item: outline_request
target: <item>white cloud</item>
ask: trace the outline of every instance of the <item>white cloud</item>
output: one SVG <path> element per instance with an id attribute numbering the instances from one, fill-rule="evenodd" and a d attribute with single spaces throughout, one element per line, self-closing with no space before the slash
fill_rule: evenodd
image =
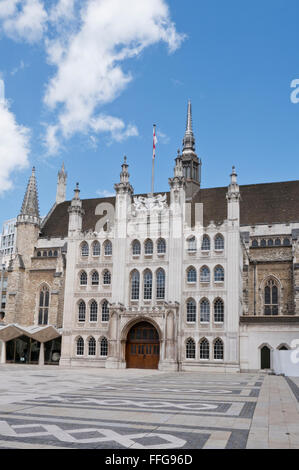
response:
<path id="1" fill-rule="evenodd" d="M 11 174 L 13 171 L 26 168 L 29 162 L 28 157 L 30 149 L 29 147 L 30 135 L 29 129 L 18 124 L 13 113 L 8 108 L 7 102 L 3 101 L 0 104 L 0 194 L 12 187 Z"/>
<path id="2" fill-rule="evenodd" d="M 186 36 L 177 32 L 175 25 L 171 20 L 167 0 L 54 0 L 50 2 L 45 0 L 0 0 L 0 29 L 10 38 L 17 41 L 23 40 L 32 43 L 42 40 L 46 51 L 48 63 L 55 68 L 54 72 L 46 87 L 44 102 L 55 117 L 51 124 L 47 124 L 44 139 L 48 154 L 58 153 L 64 141 L 72 137 L 75 133 L 92 134 L 108 133 L 111 141 L 122 141 L 127 138 L 138 135 L 138 128 L 132 123 L 125 123 L 122 119 L 104 114 L 101 108 L 117 98 L 133 79 L 133 74 L 127 68 L 128 60 L 138 56 L 148 47 L 160 42 L 167 45 L 169 52 L 175 51 Z M 21 68 L 12 70 L 13 75 Z"/>
<path id="3" fill-rule="evenodd" d="M 51 8 L 49 15 L 49 20 L 52 22 L 56 23 L 59 21 L 69 21 L 75 18 L 75 12 L 74 8 L 75 6 L 76 0 L 58 0 L 56 4 Z"/>
<path id="4" fill-rule="evenodd" d="M 132 124 L 127 125 L 120 119 L 99 114 L 99 108 L 105 104 L 114 100 L 126 87 L 132 79 L 132 73 L 123 71 L 122 64 L 125 60 L 138 56 L 147 47 L 161 41 L 167 43 L 170 53 L 179 47 L 184 37 L 176 32 L 175 25 L 171 22 L 167 5 L 164 0 L 88 0 L 80 12 L 80 25 L 76 31 L 68 30 L 66 34 L 61 34 L 53 40 L 47 40 L 47 47 L 48 59 L 51 64 L 57 67 L 57 71 L 48 84 L 45 96 L 45 104 L 52 110 L 58 112 L 57 129 L 63 139 L 70 138 L 75 132 L 110 132 L 113 140 L 121 141 L 128 137 L 138 135 L 138 129 Z"/>
<path id="5" fill-rule="evenodd" d="M 169 136 L 168 136 L 164 133 L 158 130 L 157 131 L 157 136 L 159 140 L 162 144 L 168 144 L 170 140 Z"/>
<path id="6" fill-rule="evenodd" d="M 47 14 L 44 8 L 44 3 L 40 0 L 0 0 L 0 18 L 2 21 L 2 26 L 3 30 L 7 36 L 15 40 L 21 40 L 23 39 L 31 43 L 38 41 L 42 38 L 46 27 Z"/>
<path id="7" fill-rule="evenodd" d="M 116 194 L 109 191 L 104 189 L 105 190 L 97 190 L 96 193 L 99 197 L 114 197 L 115 195 Z"/>

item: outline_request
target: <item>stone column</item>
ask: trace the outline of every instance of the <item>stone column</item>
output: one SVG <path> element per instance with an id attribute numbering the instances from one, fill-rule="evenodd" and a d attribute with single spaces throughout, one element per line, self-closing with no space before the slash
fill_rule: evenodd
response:
<path id="1" fill-rule="evenodd" d="M 0 362 L 1 364 L 5 364 L 6 362 L 6 342 L 2 340 L 1 343 L 2 343 L 1 348 L 1 358 Z"/>
<path id="2" fill-rule="evenodd" d="M 39 360 L 39 365 L 44 365 L 44 344 L 42 341 L 40 344 Z"/>

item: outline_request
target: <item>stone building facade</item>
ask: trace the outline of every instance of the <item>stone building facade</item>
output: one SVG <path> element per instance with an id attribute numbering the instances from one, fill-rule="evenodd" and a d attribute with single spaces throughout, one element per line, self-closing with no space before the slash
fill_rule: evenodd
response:
<path id="1" fill-rule="evenodd" d="M 299 338 L 299 210 L 296 202 L 299 198 L 299 181 L 239 186 L 234 166 L 227 187 L 201 188 L 201 162 L 195 151 L 195 140 L 192 128 L 191 105 L 189 101 L 183 147 L 176 157 L 173 177 L 169 178 L 169 193 L 135 195 L 130 181 L 126 156 L 122 165 L 119 182 L 115 186 L 115 197 L 100 199 L 81 199 L 77 184 L 72 201 L 64 201 L 67 175 L 63 166 L 58 175 L 57 198 L 46 218 L 41 222 L 39 215 L 35 174 L 33 170 L 17 222 L 16 255 L 10 260 L 5 318 L 0 325 L 0 338 L 3 343 L 1 361 L 9 361 L 59 363 L 65 366 L 88 366 L 114 368 L 136 367 L 169 370 L 196 370 L 243 371 L 271 368 L 271 349 L 290 349 L 293 340 Z"/>

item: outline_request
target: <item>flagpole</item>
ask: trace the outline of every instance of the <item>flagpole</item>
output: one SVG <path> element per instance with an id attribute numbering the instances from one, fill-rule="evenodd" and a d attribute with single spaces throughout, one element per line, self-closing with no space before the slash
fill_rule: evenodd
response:
<path id="1" fill-rule="evenodd" d="M 155 132 L 156 126 L 154 123 L 153 128 L 153 149 L 152 166 L 152 174 L 151 191 L 152 196 L 154 193 L 154 170 L 155 152 L 155 138 L 156 140 Z"/>

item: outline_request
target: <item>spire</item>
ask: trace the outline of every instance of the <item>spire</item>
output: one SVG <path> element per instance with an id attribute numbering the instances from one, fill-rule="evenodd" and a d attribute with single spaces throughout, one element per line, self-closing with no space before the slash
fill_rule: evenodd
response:
<path id="1" fill-rule="evenodd" d="M 36 181 L 35 172 L 35 167 L 33 167 L 31 176 L 30 176 L 22 206 L 20 213 L 18 217 L 18 222 L 25 222 L 40 223 L 39 209 L 38 202 L 38 197 Z"/>
<path id="2" fill-rule="evenodd" d="M 188 99 L 187 114 L 186 131 L 183 140 L 183 154 L 192 151 L 190 152 L 195 152 L 195 138 L 193 133 L 192 124 L 192 112 L 191 101 L 189 100 Z"/>
<path id="3" fill-rule="evenodd" d="M 56 196 L 56 202 L 57 204 L 61 203 L 65 201 L 66 191 L 67 171 L 66 173 L 64 163 L 63 161 L 61 169 L 58 173 L 57 187 Z"/>

